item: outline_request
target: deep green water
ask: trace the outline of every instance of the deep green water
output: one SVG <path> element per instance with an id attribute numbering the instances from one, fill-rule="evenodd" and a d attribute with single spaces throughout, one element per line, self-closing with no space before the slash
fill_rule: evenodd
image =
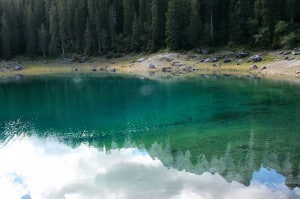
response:
<path id="1" fill-rule="evenodd" d="M 246 78 L 206 76 L 179 82 L 160 82 L 137 78 L 119 77 L 97 77 L 75 76 L 77 77 L 41 78 L 29 78 L 19 81 L 0 82 L 0 142 L 4 146 L 16 137 L 38 137 L 42 139 L 55 138 L 66 145 L 75 148 L 84 143 L 96 148 L 110 150 L 134 147 L 161 161 L 166 168 L 173 168 L 177 170 L 184 170 L 199 175 L 205 172 L 218 173 L 229 182 L 234 180 L 249 186 L 253 173 L 261 168 L 273 169 L 286 178 L 286 184 L 292 188 L 300 185 L 300 86 L 293 83 Z"/>

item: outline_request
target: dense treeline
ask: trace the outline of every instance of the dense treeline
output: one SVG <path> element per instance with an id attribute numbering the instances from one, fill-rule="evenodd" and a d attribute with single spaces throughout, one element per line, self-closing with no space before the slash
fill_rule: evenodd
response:
<path id="1" fill-rule="evenodd" d="M 0 57 L 5 59 L 24 54 L 31 56 L 44 55 L 64 55 L 68 53 L 76 53 L 92 55 L 101 55 L 110 52 L 118 53 L 123 52 L 154 51 L 167 47 L 173 50 L 190 49 L 202 46 L 247 45 L 268 48 L 274 48 L 286 46 L 291 47 L 299 42 L 300 26 L 300 1 L 294 0 L 0 0 Z"/>

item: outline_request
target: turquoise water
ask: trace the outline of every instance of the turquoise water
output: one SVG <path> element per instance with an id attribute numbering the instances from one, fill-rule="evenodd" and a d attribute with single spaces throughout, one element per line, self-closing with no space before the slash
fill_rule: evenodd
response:
<path id="1" fill-rule="evenodd" d="M 122 150 L 131 149 L 130 154 L 137 154 L 142 157 L 150 157 L 149 161 L 159 161 L 166 172 L 180 172 L 180 176 L 192 174 L 198 176 L 209 175 L 219 175 L 228 182 L 227 186 L 231 186 L 232 181 L 240 183 L 247 187 L 252 187 L 256 178 L 265 180 L 256 180 L 265 184 L 267 179 L 270 189 L 279 190 L 273 183 L 282 178 L 287 190 L 294 190 L 300 183 L 300 86 L 289 82 L 272 81 L 257 79 L 232 77 L 204 76 L 190 80 L 170 82 L 161 82 L 144 79 L 124 77 L 97 77 L 77 76 L 75 77 L 27 78 L 20 81 L 9 81 L 0 83 L 0 159 L 9 162 L 1 154 L 13 153 L 8 150 L 17 143 L 21 146 L 15 150 L 29 149 L 25 142 L 32 146 L 38 146 L 51 153 L 57 148 L 72 147 L 67 150 L 79 150 L 83 145 L 90 150 L 106 151 L 102 159 L 123 154 Z M 0 167 L 0 185 L 2 176 L 10 172 Z M 168 192 L 158 194 L 162 199 L 172 195 Z M 84 164 L 96 164 L 94 159 L 87 159 Z M 159 172 L 159 177 L 163 180 L 168 178 Z M 274 177 L 266 178 L 270 172 Z M 128 198 L 139 198 L 137 194 Z M 190 187 L 197 186 L 197 180 Z M 134 181 L 133 186 L 139 182 Z"/>

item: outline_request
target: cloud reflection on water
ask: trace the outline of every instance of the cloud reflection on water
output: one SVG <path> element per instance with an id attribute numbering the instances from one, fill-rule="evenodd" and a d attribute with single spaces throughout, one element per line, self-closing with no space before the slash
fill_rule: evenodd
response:
<path id="1" fill-rule="evenodd" d="M 259 172 L 254 174 L 254 178 L 249 188 L 237 182 L 228 183 L 223 177 L 218 174 L 213 175 L 207 172 L 199 176 L 188 172 L 165 168 L 160 160 L 151 158 L 149 154 L 145 151 L 141 151 L 136 148 L 116 149 L 108 151 L 103 148 L 102 150 L 83 144 L 75 148 L 70 147 L 54 139 L 49 138 L 45 139 L 33 137 L 18 137 L 0 147 L 0 197 L 8 199 L 57 199 L 69 199 L 128 198 L 201 198 L 205 199 L 254 198 L 258 199 L 263 198 L 295 198 L 300 197 L 300 190 L 298 189 L 291 191 L 280 181 L 280 185 L 275 189 L 269 186 L 264 181 L 260 181 L 259 174 L 264 174 Z M 269 174 L 266 170 L 262 170 L 265 174 Z M 276 176 L 276 171 L 271 174 Z"/>

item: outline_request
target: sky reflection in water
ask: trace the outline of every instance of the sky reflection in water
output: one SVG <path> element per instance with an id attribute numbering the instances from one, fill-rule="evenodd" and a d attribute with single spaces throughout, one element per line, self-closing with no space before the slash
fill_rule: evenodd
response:
<path id="1" fill-rule="evenodd" d="M 300 176 L 300 144 L 300 100 L 299 86 L 287 83 L 231 77 L 203 77 L 196 80 L 170 83 L 120 77 L 79 77 L 25 79 L 21 82 L 8 82 L 0 83 L 0 198 L 11 199 L 47 199 L 78 198 L 82 199 L 105 198 L 201 198 L 209 199 L 244 198 L 300 198 L 299 188 Z"/>
<path id="2" fill-rule="evenodd" d="M 100 149 L 83 144 L 75 148 L 70 147 L 53 138 L 21 137 L 19 136 L 0 146 L 0 157 L 1 161 L 0 168 L 0 197 L 5 196 L 6 199 L 37 199 L 42 198 L 47 199 L 66 198 L 79 199 L 114 198 L 203 198 L 207 199 L 222 198 L 254 198 L 258 199 L 273 198 L 300 198 L 300 192 L 299 188 L 292 190 L 288 189 L 285 184 L 285 178 L 279 174 L 274 170 L 270 170 L 263 168 L 253 174 L 250 186 L 245 186 L 235 181 L 230 183 L 217 173 L 213 175 L 209 173 L 205 173 L 201 175 L 197 175 L 184 171 L 179 171 L 173 168 L 169 169 L 165 168 L 159 159 L 152 159 L 149 154 L 145 151 L 134 148 L 113 149 L 107 152 L 104 148 Z"/>

